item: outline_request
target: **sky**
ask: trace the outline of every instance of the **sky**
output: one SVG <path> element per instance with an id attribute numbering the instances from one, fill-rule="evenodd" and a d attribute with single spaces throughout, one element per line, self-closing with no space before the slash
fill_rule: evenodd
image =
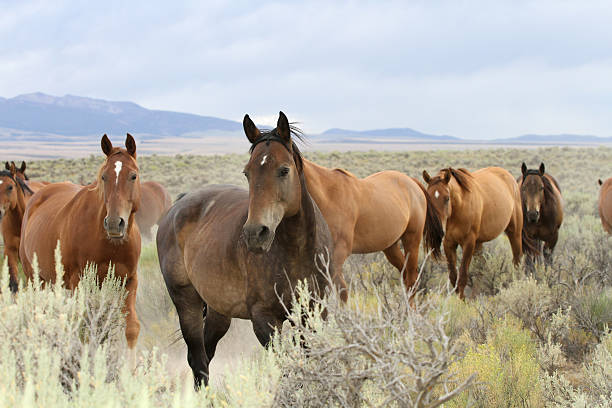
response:
<path id="1" fill-rule="evenodd" d="M 0 96 L 9 97 L 37 91 L 59 96 L 68 94 L 112 100 L 133 101 L 147 108 L 177 111 L 240 120 L 248 112 L 257 123 L 273 125 L 280 109 L 309 134 L 335 128 L 363 130 L 406 126 L 426 133 L 481 139 L 511 137 L 529 133 L 544 134 L 568 133 L 612 136 L 612 4 L 608 1 L 441 1 L 213 1 L 14 1 L 0 0 Z"/>

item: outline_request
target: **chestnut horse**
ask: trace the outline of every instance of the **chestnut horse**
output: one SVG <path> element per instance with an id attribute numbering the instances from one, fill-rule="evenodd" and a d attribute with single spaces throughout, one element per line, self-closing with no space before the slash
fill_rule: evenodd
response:
<path id="1" fill-rule="evenodd" d="M 450 282 L 455 287 L 460 297 L 464 299 L 464 289 L 467 283 L 469 266 L 474 253 L 485 242 L 493 240 L 504 231 L 508 237 L 512 248 L 514 266 L 519 264 L 522 253 L 522 229 L 523 223 L 520 194 L 517 183 L 509 172 L 499 167 L 489 167 L 471 173 L 464 169 L 445 168 L 432 178 L 425 170 L 422 176 L 429 186 L 427 190 L 440 214 L 445 230 L 443 245 L 448 265 Z M 462 248 L 463 255 L 458 278 L 456 270 L 457 255 L 456 251 L 459 244 Z"/>
<path id="2" fill-rule="evenodd" d="M 44 181 L 31 181 L 25 173 L 26 167 L 26 162 L 22 161 L 21 167 L 17 168 L 13 160 L 10 165 L 8 161 L 5 164 L 6 170 L 11 171 L 11 165 L 16 167 L 16 177 L 20 179 L 25 181 L 28 187 L 34 192 L 51 183 Z"/>
<path id="3" fill-rule="evenodd" d="M 27 200 L 31 197 L 33 193 L 27 185 L 25 181 L 18 176 L 18 172 L 13 162 L 9 167 L 9 171 L 0 171 L 0 213 L 2 234 L 4 245 L 4 256 L 7 260 L 10 279 L 9 284 L 11 292 L 16 292 L 18 288 L 18 267 L 21 227 Z"/>
<path id="4" fill-rule="evenodd" d="M 102 137 L 101 146 L 106 158 L 98 173 L 97 181 L 86 187 L 66 182 L 50 184 L 38 191 L 28 203 L 23 221 L 20 255 L 27 277 L 32 279 L 33 273 L 32 262 L 37 254 L 40 278 L 45 282 L 54 282 L 56 278 L 54 251 L 59 240 L 61 249 L 61 257 L 64 268 L 64 286 L 72 290 L 77 286 L 82 272 L 88 263 L 96 264 L 100 283 L 106 276 L 111 263 L 114 268 L 116 276 L 125 280 L 127 295 L 124 308 L 126 315 L 126 337 L 129 348 L 135 347 L 140 328 L 135 308 L 137 284 L 137 266 L 141 245 L 139 230 L 134 221 L 134 215 L 138 208 L 140 200 L 139 170 L 136 159 L 136 144 L 132 136 L 128 134 L 125 143 L 125 148 L 114 147 L 106 135 Z"/>
<path id="5" fill-rule="evenodd" d="M 304 176 L 302 156 L 292 139 L 293 129 L 282 111 L 275 129 L 261 133 L 248 116 L 244 118 L 243 126 L 248 140 L 252 143 L 250 158 L 244 169 L 249 185 L 249 191 L 234 186 L 213 185 L 185 195 L 177 201 L 160 221 L 157 236 L 157 247 L 161 268 L 168 290 L 179 316 L 181 331 L 188 348 L 187 360 L 193 372 L 195 387 L 208 382 L 209 364 L 214 355 L 217 343 L 228 330 L 232 318 L 248 319 L 252 321 L 254 331 L 261 345 L 267 345 L 274 330 L 280 330 L 288 312 L 279 299 L 289 307 L 295 283 L 306 278 L 310 289 L 319 291 L 325 288 L 325 280 L 319 269 L 321 254 L 332 253 L 332 242 L 328 227 L 316 204 L 309 194 Z M 202 311 L 204 307 L 206 316 L 204 325 Z M 329 272 L 333 275 L 333 260 Z"/>
<path id="6" fill-rule="evenodd" d="M 143 239 L 152 240 L 151 228 L 156 224 L 160 218 L 170 207 L 172 203 L 172 199 L 166 189 L 159 183 L 152 181 L 141 182 L 141 199 L 140 206 L 135 215 L 135 219 Z"/>
<path id="7" fill-rule="evenodd" d="M 612 234 L 612 178 L 609 178 L 604 181 L 603 182 L 600 178 L 597 183 L 601 186 L 600 190 L 598 207 L 601 221 L 604 229 L 608 234 Z"/>
<path id="8" fill-rule="evenodd" d="M 433 250 L 433 257 L 438 258 L 444 233 L 438 214 L 422 184 L 417 180 L 397 171 L 382 171 L 361 179 L 342 169 L 328 169 L 304 159 L 304 172 L 309 192 L 321 210 L 329 226 L 334 243 L 334 264 L 336 268 L 335 284 L 341 289 L 342 300 L 347 299 L 346 286 L 341 269 L 347 257 L 353 253 L 367 253 L 383 251 L 387 259 L 402 273 L 406 288 L 410 289 L 418 278 L 418 257 L 421 238 L 425 237 L 425 248 Z M 403 246 L 405 255 L 401 252 L 400 241 Z"/>
<path id="9" fill-rule="evenodd" d="M 532 267 L 536 259 L 540 254 L 541 241 L 545 242 L 543 252 L 545 263 L 550 264 L 552 260 L 552 254 L 557 243 L 559 230 L 563 220 L 563 206 L 560 188 L 555 178 L 545 172 L 545 165 L 541 163 L 539 169 L 528 169 L 525 163 L 522 163 L 521 169 L 522 175 L 517 181 L 520 189 L 524 222 L 523 227 L 523 250 L 526 256 L 527 266 Z"/>

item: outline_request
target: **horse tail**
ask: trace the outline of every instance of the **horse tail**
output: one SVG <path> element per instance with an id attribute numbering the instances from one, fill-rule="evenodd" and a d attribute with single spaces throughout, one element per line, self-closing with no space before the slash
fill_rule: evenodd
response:
<path id="1" fill-rule="evenodd" d="M 183 192 L 178 194 L 176 199 L 175 202 L 175 203 L 179 201 L 181 199 L 186 195 L 188 194 L 185 192 Z"/>
<path id="2" fill-rule="evenodd" d="M 432 251 L 432 257 L 437 260 L 441 255 L 441 247 L 444 235 L 444 231 L 439 214 L 432 201 L 427 191 L 417 178 L 412 178 L 423 192 L 426 199 L 427 206 L 426 211 L 426 217 L 423 235 L 424 239 L 425 248 Z"/>

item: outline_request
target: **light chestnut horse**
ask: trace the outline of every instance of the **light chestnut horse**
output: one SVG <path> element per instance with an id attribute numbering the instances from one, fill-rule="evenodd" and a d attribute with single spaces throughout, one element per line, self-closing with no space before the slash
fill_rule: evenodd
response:
<path id="1" fill-rule="evenodd" d="M 520 189 L 524 221 L 523 230 L 523 250 L 526 256 L 527 267 L 532 267 L 541 253 L 541 242 L 544 242 L 543 254 L 545 263 L 549 265 L 552 261 L 552 254 L 557 243 L 559 230 L 563 220 L 563 201 L 559 185 L 553 176 L 545 172 L 545 165 L 541 163 L 539 169 L 528 169 L 525 163 L 522 163 L 521 170 L 522 174 L 517 181 Z"/>
<path id="2" fill-rule="evenodd" d="M 161 269 L 170 296 L 178 313 L 182 335 L 188 347 L 187 359 L 193 373 L 195 387 L 208 383 L 209 364 L 215 353 L 217 343 L 229 329 L 231 318 L 251 319 L 255 334 L 262 345 L 267 345 L 275 329 L 281 330 L 296 283 L 300 280 L 307 280 L 310 290 L 323 291 L 326 283 L 317 260 L 322 253 L 333 254 L 333 245 L 328 227 L 316 204 L 309 194 L 304 178 L 302 157 L 292 138 L 292 130 L 285 115 L 281 111 L 276 128 L 270 131 L 260 132 L 247 114 L 243 123 L 246 136 L 252 145 L 250 158 L 243 171 L 249 180 L 249 190 L 227 185 L 211 185 L 185 195 L 177 201 L 160 221 L 157 237 L 157 246 Z M 333 275 L 333 261 L 328 272 Z"/>
<path id="3" fill-rule="evenodd" d="M 18 266 L 21 228 L 27 200 L 31 197 L 33 193 L 24 180 L 18 177 L 18 172 L 13 162 L 9 167 L 9 171 L 0 171 L 0 209 L 1 227 L 4 246 L 4 256 L 7 261 L 10 280 L 9 285 L 11 291 L 15 293 L 18 289 Z"/>
<path id="4" fill-rule="evenodd" d="M 346 286 L 342 272 L 342 266 L 348 256 L 354 253 L 367 253 L 383 251 L 389 262 L 402 272 L 406 288 L 410 289 L 414 284 L 418 276 L 418 256 L 421 239 L 425 237 L 425 248 L 433 250 L 434 258 L 439 255 L 443 235 L 443 231 L 438 214 L 423 186 L 419 181 L 397 171 L 383 171 L 361 179 L 344 170 L 326 168 L 304 159 L 304 173 L 308 189 L 324 216 L 330 229 L 334 243 L 334 263 L 336 267 L 335 283 L 340 288 L 343 300 L 347 299 Z M 405 250 L 402 254 L 400 242 Z"/>
<path id="5" fill-rule="evenodd" d="M 110 263 L 114 267 L 116 276 L 125 280 L 127 295 L 124 308 L 126 315 L 126 337 L 129 348 L 135 347 L 140 328 L 135 308 L 137 284 L 137 266 L 141 245 L 140 234 L 134 218 L 140 202 L 140 191 L 139 170 L 136 159 L 136 142 L 128 133 L 124 148 L 114 147 L 106 135 L 102 137 L 101 146 L 106 158 L 98 173 L 97 179 L 92 185 L 82 186 L 66 182 L 50 184 L 37 192 L 27 204 L 22 226 L 20 255 L 27 277 L 32 280 L 33 274 L 32 262 L 37 254 L 40 276 L 43 282 L 54 282 L 56 278 L 54 251 L 59 240 L 61 248 L 61 257 L 64 270 L 64 286 L 72 290 L 77 286 L 82 272 L 88 263 L 96 264 L 100 283 L 106 277 Z"/>
<path id="6" fill-rule="evenodd" d="M 171 207 L 172 199 L 167 191 L 160 183 L 153 181 L 141 182 L 141 199 L 140 206 L 135 215 L 135 219 L 143 239 L 152 240 L 151 228 L 158 223 L 159 218 Z"/>
<path id="7" fill-rule="evenodd" d="M 603 182 L 600 178 L 597 183 L 601 186 L 600 191 L 598 205 L 599 212 L 602 225 L 604 229 L 608 234 L 612 234 L 612 178 L 609 178 L 604 181 Z"/>
<path id="8" fill-rule="evenodd" d="M 455 287 L 460 297 L 464 299 L 464 289 L 467 283 L 469 266 L 474 253 L 485 242 L 493 240 L 503 232 L 508 236 L 512 249 L 514 265 L 518 265 L 522 254 L 522 234 L 523 218 L 520 193 L 517 183 L 509 172 L 499 167 L 489 167 L 471 173 L 464 169 L 445 168 L 432 178 L 425 170 L 422 176 L 428 185 L 428 192 L 434 204 L 440 213 L 445 230 L 443 245 L 448 265 L 450 282 Z M 456 268 L 457 257 L 456 251 L 459 244 L 462 248 L 463 255 L 458 278 Z"/>

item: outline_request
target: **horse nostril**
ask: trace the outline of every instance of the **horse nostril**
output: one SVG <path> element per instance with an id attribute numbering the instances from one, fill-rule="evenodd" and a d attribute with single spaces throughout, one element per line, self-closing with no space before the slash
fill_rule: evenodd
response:
<path id="1" fill-rule="evenodd" d="M 105 217 L 104 220 L 104 226 L 107 230 L 108 228 L 108 217 Z"/>
<path id="2" fill-rule="evenodd" d="M 266 226 L 261 226 L 257 234 L 258 238 L 265 238 L 269 233 L 269 228 Z"/>
<path id="3" fill-rule="evenodd" d="M 119 225 L 118 223 L 119 228 L 124 228 L 125 224 L 125 220 L 122 218 L 120 218 Z"/>

